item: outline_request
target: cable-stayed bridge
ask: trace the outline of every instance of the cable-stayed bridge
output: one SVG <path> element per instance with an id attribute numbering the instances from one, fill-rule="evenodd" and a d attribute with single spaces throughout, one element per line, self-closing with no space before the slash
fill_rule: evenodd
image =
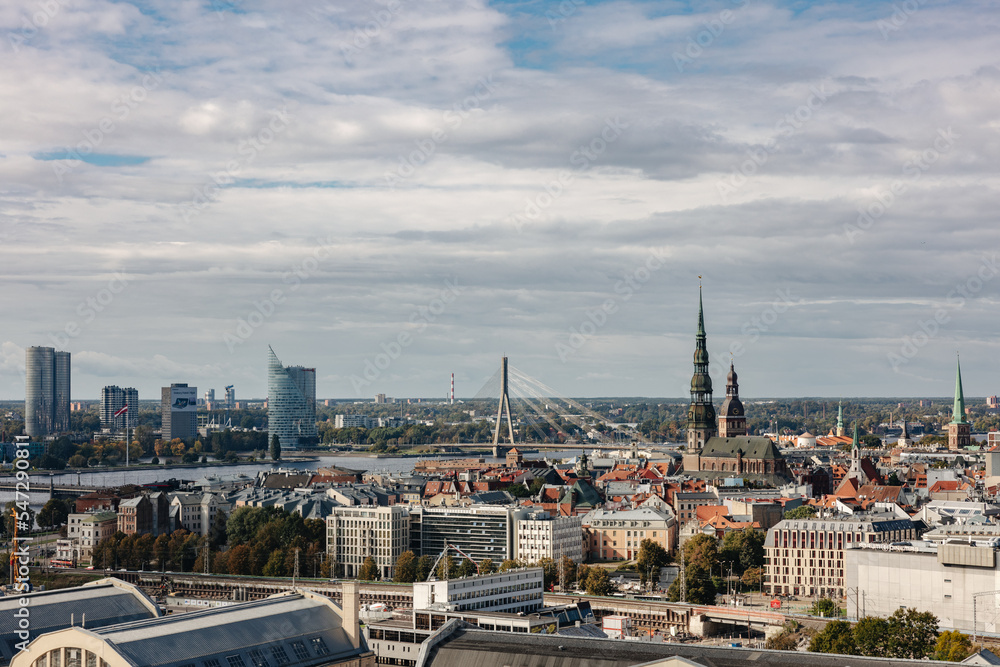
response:
<path id="1" fill-rule="evenodd" d="M 509 364 L 507 357 L 503 357 L 500 368 L 483 386 L 472 399 L 478 401 L 496 400 L 498 405 L 493 444 L 498 445 L 506 438 L 507 442 L 515 442 L 514 425 L 515 420 L 522 426 L 521 441 L 527 441 L 530 434 L 542 443 L 565 434 L 565 422 L 571 423 L 585 433 L 595 433 L 599 445 L 613 445 L 621 447 L 633 442 L 652 444 L 641 433 L 631 429 L 614 428 L 607 433 L 594 428 L 600 424 L 608 424 L 608 418 L 591 410 L 574 399 L 563 396 L 547 385 Z"/>

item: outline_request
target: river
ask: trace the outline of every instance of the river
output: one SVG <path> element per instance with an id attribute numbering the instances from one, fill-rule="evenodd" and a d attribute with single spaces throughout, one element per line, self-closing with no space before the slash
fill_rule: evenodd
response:
<path id="1" fill-rule="evenodd" d="M 372 472 L 405 473 L 411 471 L 418 460 L 431 459 L 479 458 L 479 456 L 458 454 L 421 457 L 399 457 L 377 458 L 366 456 L 319 456 L 309 461 L 282 461 L 277 464 L 270 462 L 247 464 L 185 467 L 169 467 L 61 472 L 30 474 L 29 505 L 37 511 L 49 498 L 48 489 L 50 482 L 56 486 L 111 487 L 127 484 L 145 484 L 175 479 L 194 481 L 207 476 L 229 476 L 242 474 L 253 478 L 257 473 L 280 467 L 284 469 L 315 470 L 320 467 L 334 466 Z M 525 454 L 526 459 L 537 459 L 541 458 L 560 459 L 570 458 L 578 455 L 580 450 L 561 450 Z M 0 503 L 4 504 L 15 499 L 15 493 L 11 491 L 0 491 Z M 502 464 L 505 460 L 492 457 L 482 457 L 486 463 Z"/>

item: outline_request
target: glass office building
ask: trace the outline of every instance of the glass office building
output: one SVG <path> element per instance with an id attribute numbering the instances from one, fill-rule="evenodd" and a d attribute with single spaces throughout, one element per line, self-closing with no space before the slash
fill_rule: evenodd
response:
<path id="1" fill-rule="evenodd" d="M 69 352 L 57 351 L 50 347 L 31 346 L 26 349 L 25 433 L 32 438 L 39 438 L 56 433 L 69 431 L 71 365 Z"/>
<path id="2" fill-rule="evenodd" d="M 268 352 L 268 435 L 269 443 L 274 434 L 278 435 L 282 449 L 294 449 L 318 443 L 318 434 L 316 426 L 316 369 L 299 366 L 284 367 L 269 345 Z"/>

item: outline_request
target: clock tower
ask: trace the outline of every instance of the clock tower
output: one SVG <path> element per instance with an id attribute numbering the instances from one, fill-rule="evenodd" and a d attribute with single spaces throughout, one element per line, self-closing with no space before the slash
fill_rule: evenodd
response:
<path id="1" fill-rule="evenodd" d="M 719 437 L 734 437 L 747 435 L 746 416 L 738 392 L 738 378 L 732 362 L 727 378 L 726 397 L 721 408 L 718 421 Z"/>

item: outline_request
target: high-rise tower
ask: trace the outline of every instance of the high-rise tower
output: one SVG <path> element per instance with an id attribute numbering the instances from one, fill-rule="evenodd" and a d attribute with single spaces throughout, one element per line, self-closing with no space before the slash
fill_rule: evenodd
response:
<path id="1" fill-rule="evenodd" d="M 746 418 L 743 406 L 739 397 L 738 376 L 731 361 L 731 367 L 727 377 L 726 398 L 723 403 L 719 417 L 719 437 L 725 437 L 747 436 Z"/>
<path id="2" fill-rule="evenodd" d="M 691 382 L 691 401 L 688 412 L 687 429 L 687 452 L 699 451 L 708 439 L 716 435 L 716 415 L 712 402 L 712 383 L 709 374 L 709 359 L 704 322 L 701 286 L 699 286 L 699 303 L 698 326 L 696 337 L 696 349 L 694 353 L 694 372 Z"/>
<path id="3" fill-rule="evenodd" d="M 268 356 L 268 429 L 269 439 L 274 435 L 278 435 L 280 445 L 282 449 L 294 449 L 314 444 L 318 441 L 318 433 L 316 425 L 316 369 L 299 366 L 284 367 L 269 345 Z"/>
<path id="4" fill-rule="evenodd" d="M 953 420 L 948 426 L 948 442 L 950 450 L 961 449 L 971 445 L 971 424 L 966 420 L 964 397 L 959 360 L 957 363 L 957 369 L 953 410 Z"/>
<path id="5" fill-rule="evenodd" d="M 43 437 L 50 434 L 69 430 L 70 376 L 70 353 L 55 350 L 49 347 L 32 346 L 26 349 L 25 433 L 31 437 Z"/>
<path id="6" fill-rule="evenodd" d="M 198 436 L 197 417 L 197 387 L 190 387 L 185 383 L 174 383 L 167 387 L 161 388 L 161 408 L 162 440 L 168 441 L 178 438 L 185 441 L 194 439 Z"/>
<path id="7" fill-rule="evenodd" d="M 138 396 L 136 388 L 123 388 L 113 385 L 102 388 L 101 411 L 101 426 L 110 430 L 124 429 L 127 424 L 131 427 L 137 425 L 138 407 Z M 115 416 L 120 410 L 127 406 L 127 413 Z"/>

